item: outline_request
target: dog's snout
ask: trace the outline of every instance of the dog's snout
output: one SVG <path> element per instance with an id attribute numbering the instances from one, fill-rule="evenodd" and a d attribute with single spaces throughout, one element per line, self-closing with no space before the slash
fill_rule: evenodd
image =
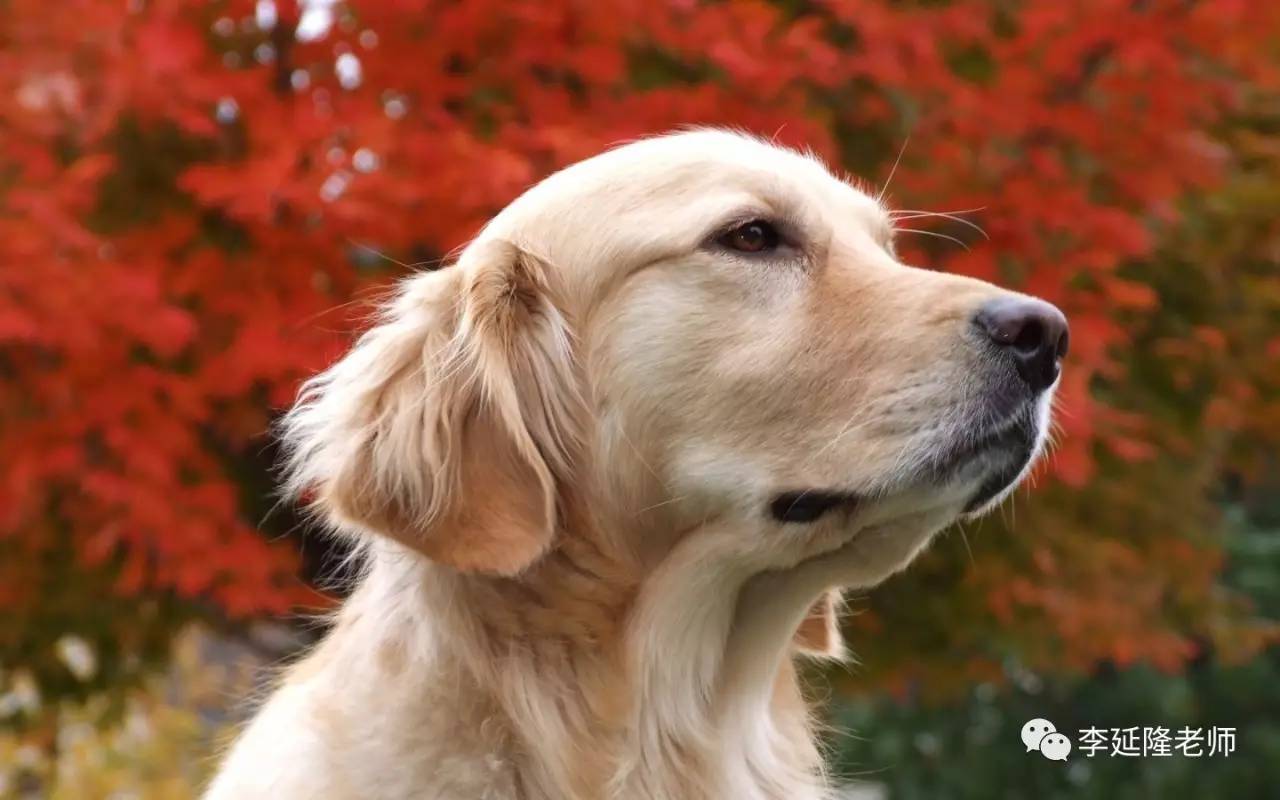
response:
<path id="1" fill-rule="evenodd" d="M 973 318 L 974 324 L 1005 353 L 1012 358 L 1019 374 L 1035 392 L 1043 391 L 1055 382 L 1059 373 L 1061 360 L 1067 353 L 1069 341 L 1068 323 L 1064 314 L 1054 305 L 1032 298 L 1008 297 L 989 301 L 980 308 Z"/>

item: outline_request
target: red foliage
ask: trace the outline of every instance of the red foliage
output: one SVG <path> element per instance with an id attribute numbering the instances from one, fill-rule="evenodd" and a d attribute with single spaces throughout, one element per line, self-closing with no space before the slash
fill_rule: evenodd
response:
<path id="1" fill-rule="evenodd" d="M 18 602 L 36 555 L 69 544 L 87 567 L 118 559 L 116 589 L 125 594 L 159 590 L 212 599 L 233 614 L 281 610 L 301 597 L 291 549 L 263 539 L 246 513 L 232 456 L 261 447 L 268 409 L 286 406 L 298 379 L 333 357 L 352 316 L 334 312 L 364 283 L 385 280 L 365 245 L 405 263 L 446 253 L 537 177 L 625 138 L 693 123 L 728 124 L 810 147 L 833 163 L 881 181 L 909 137 L 888 193 L 906 207 L 978 210 L 989 244 L 948 226 L 973 249 L 923 247 L 908 252 L 919 261 L 1024 287 L 1063 306 L 1073 319 L 1073 352 L 1063 391 L 1065 437 L 1053 469 L 1068 484 L 1089 481 L 1098 444 L 1131 459 L 1148 455 L 1139 426 L 1090 397 L 1090 381 L 1118 370 L 1112 356 L 1129 336 L 1116 309 L 1140 313 L 1157 302 L 1148 286 L 1119 278 L 1119 265 L 1150 250 L 1152 224 L 1172 218 L 1176 198 L 1215 181 L 1223 155 L 1206 132 L 1253 81 L 1276 83 L 1275 66 L 1253 56 L 1280 28 L 1280 4 L 1113 0 L 1018 4 L 981 0 L 921 4 L 830 0 L 810 4 L 629 0 L 615 3 L 393 0 L 341 3 L 145 0 L 12 0 L 0 25 L 0 218 L 0 534 L 32 559 L 0 567 L 1 603 Z"/>

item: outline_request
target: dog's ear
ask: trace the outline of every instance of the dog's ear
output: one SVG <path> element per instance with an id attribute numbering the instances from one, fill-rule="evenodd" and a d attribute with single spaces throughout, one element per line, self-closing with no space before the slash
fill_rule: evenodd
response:
<path id="1" fill-rule="evenodd" d="M 793 640 L 796 649 L 802 654 L 813 658 L 841 659 L 846 655 L 839 618 L 843 603 L 841 592 L 837 589 L 830 589 L 813 605 L 797 630 Z"/>
<path id="2" fill-rule="evenodd" d="M 407 280 L 376 323 L 337 364 L 307 383 L 281 426 L 288 455 L 289 489 L 302 494 L 338 528 L 387 535 L 438 562 L 462 571 L 512 575 L 531 565 L 550 546 L 556 526 L 558 483 L 566 478 L 575 445 L 575 424 L 580 410 L 569 326 L 551 292 L 546 265 L 509 243 L 489 241 L 468 248 L 455 266 Z"/>

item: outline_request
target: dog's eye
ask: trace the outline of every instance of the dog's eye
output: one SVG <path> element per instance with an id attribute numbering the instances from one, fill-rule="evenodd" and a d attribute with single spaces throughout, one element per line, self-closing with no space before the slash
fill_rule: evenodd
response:
<path id="1" fill-rule="evenodd" d="M 758 253 L 767 252 L 777 249 L 781 238 L 776 228 L 768 222 L 763 220 L 753 220 L 737 227 L 722 235 L 718 241 L 727 248 L 744 253 Z"/>

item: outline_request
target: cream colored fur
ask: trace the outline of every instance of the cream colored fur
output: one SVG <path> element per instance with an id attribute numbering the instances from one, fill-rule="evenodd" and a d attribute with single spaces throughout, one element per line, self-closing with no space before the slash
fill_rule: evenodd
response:
<path id="1" fill-rule="evenodd" d="M 290 452 L 290 489 L 363 549 L 364 575 L 320 647 L 292 668 L 234 745 L 207 794 L 210 800 L 489 798 L 493 800 L 814 800 L 829 791 L 791 661 L 799 653 L 839 657 L 832 588 L 873 586 L 909 563 L 935 532 L 962 515 L 966 501 L 1002 456 L 978 456 L 942 480 L 928 471 L 940 448 L 988 422 L 983 401 L 991 360 L 973 340 L 970 320 L 978 304 L 1005 293 L 983 282 L 906 267 L 894 255 L 889 217 L 878 201 L 833 176 L 815 159 L 734 133 L 701 130 L 631 143 L 552 175 L 502 211 L 449 268 L 412 277 L 347 356 L 308 384 L 282 427 Z M 809 524 L 782 523 L 766 514 L 771 495 L 808 487 L 845 489 L 867 499 Z M 789 245 L 769 258 L 748 257 L 715 244 L 725 226 L 758 218 L 781 220 Z M 1042 397 L 1035 418 L 1043 432 L 1050 402 Z"/>

